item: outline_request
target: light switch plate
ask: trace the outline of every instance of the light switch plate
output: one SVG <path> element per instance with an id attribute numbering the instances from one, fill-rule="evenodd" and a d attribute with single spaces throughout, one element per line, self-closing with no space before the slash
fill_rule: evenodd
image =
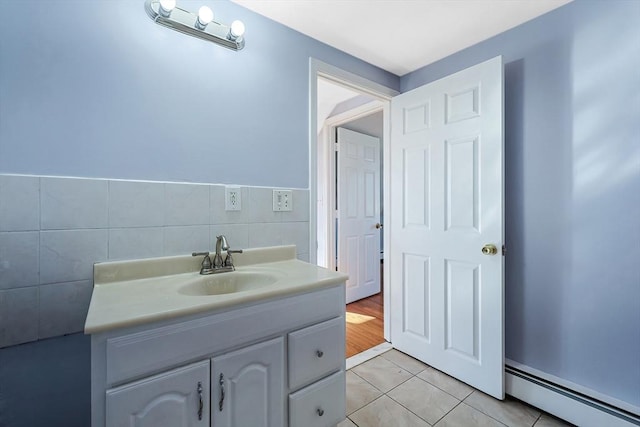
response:
<path id="1" fill-rule="evenodd" d="M 225 211 L 241 211 L 241 187 L 225 186 Z"/>
<path id="2" fill-rule="evenodd" d="M 273 211 L 292 211 L 293 205 L 292 190 L 273 190 Z"/>

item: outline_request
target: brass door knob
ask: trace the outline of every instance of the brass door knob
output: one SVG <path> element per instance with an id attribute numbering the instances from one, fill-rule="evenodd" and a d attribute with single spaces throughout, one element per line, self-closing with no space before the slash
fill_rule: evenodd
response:
<path id="1" fill-rule="evenodd" d="M 383 228 L 383 224 L 379 223 L 376 223 L 375 227 L 376 229 L 380 229 Z"/>
<path id="2" fill-rule="evenodd" d="M 482 249 L 482 253 L 485 255 L 493 255 L 497 254 L 497 247 L 493 244 L 486 244 Z"/>

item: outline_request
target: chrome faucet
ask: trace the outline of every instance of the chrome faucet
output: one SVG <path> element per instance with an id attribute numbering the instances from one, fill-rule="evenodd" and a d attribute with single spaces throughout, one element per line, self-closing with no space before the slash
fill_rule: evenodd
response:
<path id="1" fill-rule="evenodd" d="M 231 250 L 229 245 L 225 236 L 221 235 L 217 236 L 215 254 L 212 261 L 208 252 L 196 252 L 192 253 L 192 256 L 199 256 L 204 255 L 204 258 L 202 262 L 200 274 L 204 275 L 220 273 L 234 271 L 235 269 L 234 262 L 232 256 L 233 253 L 242 253 L 242 250 Z M 226 250 L 226 255 L 223 261 L 222 252 Z"/>
<path id="2" fill-rule="evenodd" d="M 219 272 L 232 271 L 236 270 L 235 269 L 232 253 L 243 253 L 243 250 L 231 250 L 226 238 L 223 234 L 217 237 L 216 244 L 216 253 L 214 257 L 213 263 L 214 267 L 214 273 Z M 226 251 L 226 255 L 224 261 L 222 259 L 222 251 Z"/>
<path id="3" fill-rule="evenodd" d="M 224 235 L 217 236 L 215 254 L 213 261 L 214 268 L 219 268 L 224 266 L 224 262 L 222 258 L 222 251 L 228 251 L 230 248 L 226 239 Z"/>

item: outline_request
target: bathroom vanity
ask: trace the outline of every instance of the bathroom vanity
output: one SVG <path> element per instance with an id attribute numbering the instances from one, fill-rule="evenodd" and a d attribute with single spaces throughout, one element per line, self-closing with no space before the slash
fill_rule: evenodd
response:
<path id="1" fill-rule="evenodd" d="M 345 322 L 344 275 L 296 260 L 294 246 L 248 250 L 236 256 L 236 271 L 213 276 L 200 276 L 200 259 L 185 256 L 96 264 L 94 270 L 95 286 L 84 332 L 92 335 L 92 427 L 136 426 L 295 427 L 334 426 L 345 418 Z"/>

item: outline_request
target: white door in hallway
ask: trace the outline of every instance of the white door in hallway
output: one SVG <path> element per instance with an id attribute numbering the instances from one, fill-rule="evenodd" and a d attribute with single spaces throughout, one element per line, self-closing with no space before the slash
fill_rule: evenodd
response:
<path id="1" fill-rule="evenodd" d="M 346 301 L 347 303 L 380 293 L 380 228 L 375 228 L 380 220 L 380 139 L 343 128 L 338 128 L 338 182 L 337 186 L 338 192 L 338 235 L 337 266 L 339 271 L 349 275 L 346 285 Z"/>
<path id="2" fill-rule="evenodd" d="M 503 68 L 501 56 L 392 98 L 392 134 L 390 148 L 390 204 L 387 224 L 390 228 L 391 336 L 393 346 L 499 399 L 504 399 L 504 379 L 503 236 Z"/>

